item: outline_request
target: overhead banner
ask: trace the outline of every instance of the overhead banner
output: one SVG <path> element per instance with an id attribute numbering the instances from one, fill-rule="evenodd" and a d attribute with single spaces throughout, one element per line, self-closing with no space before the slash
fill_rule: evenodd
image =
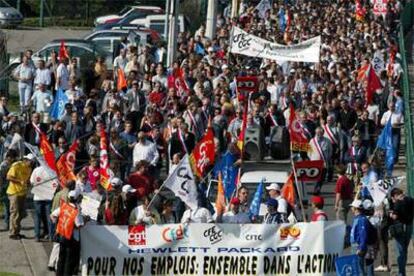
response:
<path id="1" fill-rule="evenodd" d="M 231 53 L 240 54 L 253 57 L 264 58 L 279 61 L 309 62 L 314 63 L 319 62 L 321 41 L 321 37 L 319 36 L 310 39 L 294 45 L 283 45 L 272 42 L 266 40 L 250 34 L 237 27 L 233 27 L 231 39 L 231 44 L 230 49 Z"/>
<path id="2" fill-rule="evenodd" d="M 345 232 L 345 224 L 340 221 L 330 221 L 328 222 L 319 222 L 275 225 L 257 224 L 247 224 L 243 225 L 233 224 L 183 224 L 120 226 L 88 225 L 81 229 L 81 249 L 82 275 L 335 275 L 335 260 L 342 255 Z"/>

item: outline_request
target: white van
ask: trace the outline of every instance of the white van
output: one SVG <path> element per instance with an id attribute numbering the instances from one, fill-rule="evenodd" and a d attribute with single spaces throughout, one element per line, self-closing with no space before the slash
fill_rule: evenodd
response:
<path id="1" fill-rule="evenodd" d="M 145 26 L 145 27 L 155 31 L 161 35 L 164 39 L 164 33 L 166 21 L 166 15 L 150 15 L 146 17 L 134 20 L 129 24 L 134 25 L 136 25 Z M 188 20 L 183 15 L 179 15 L 178 18 L 178 32 L 183 32 L 187 30 L 188 22 Z"/>

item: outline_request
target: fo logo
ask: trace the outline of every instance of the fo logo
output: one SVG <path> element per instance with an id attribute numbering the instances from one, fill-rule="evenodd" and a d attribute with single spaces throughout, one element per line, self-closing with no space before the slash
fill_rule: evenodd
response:
<path id="1" fill-rule="evenodd" d="M 162 232 L 162 238 L 167 242 L 171 242 L 179 240 L 184 239 L 184 237 L 188 237 L 187 230 L 187 228 L 182 226 L 182 225 L 177 226 L 179 227 L 169 227 L 165 228 Z"/>
<path id="2" fill-rule="evenodd" d="M 146 245 L 146 232 L 145 225 L 138 225 L 134 226 L 128 226 L 128 245 Z"/>
<path id="3" fill-rule="evenodd" d="M 281 227 L 279 231 L 280 231 L 280 236 L 281 240 L 285 240 L 289 238 L 290 237 L 294 239 L 298 239 L 301 233 L 301 230 L 296 226 L 290 226 L 286 227 Z"/>

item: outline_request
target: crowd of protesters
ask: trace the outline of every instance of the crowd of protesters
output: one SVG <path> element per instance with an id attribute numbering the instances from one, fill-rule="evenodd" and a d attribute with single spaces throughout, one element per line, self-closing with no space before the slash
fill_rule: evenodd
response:
<path id="1" fill-rule="evenodd" d="M 35 166 L 35 157 L 25 149 L 24 141 L 38 147 L 40 138 L 34 126 L 46 133 L 58 159 L 74 141 L 79 141 L 75 167 L 77 181 L 67 181 L 50 201 L 34 195 L 35 219 L 35 237 L 37 242 L 46 237 L 53 239 L 63 201 L 77 207 L 83 193 L 97 193 L 102 199 L 96 223 L 112 225 L 202 222 L 244 223 L 255 222 L 248 214 L 250 200 L 248 188 L 240 187 L 235 197 L 230 199 L 228 211 L 217 217 L 203 194 L 206 183 L 200 183 L 199 209 L 191 210 L 178 200 L 167 196 L 155 196 L 162 181 L 186 153 L 191 152 L 210 124 L 214 129 L 217 158 L 227 151 L 240 156 L 236 144 L 242 124 L 243 112 L 247 112 L 237 97 L 235 76 L 259 76 L 258 91 L 248 98 L 252 110 L 248 111 L 248 127 L 261 127 L 267 137 L 273 127 L 287 127 L 289 106 L 293 104 L 308 139 L 321 147 L 322 154 L 301 154 L 299 158 L 325 161 L 324 180 L 315 186 L 315 195 L 312 199 L 312 221 L 339 219 L 352 226 L 351 237 L 352 246 L 361 258 L 361 266 L 369 275 L 373 275 L 373 260 L 380 251 L 381 271 L 389 270 L 388 249 L 388 228 L 393 229 L 398 252 L 399 273 L 404 276 L 408 245 L 412 231 L 412 213 L 404 211 L 413 201 L 394 188 L 388 202 L 373 211 L 372 200 L 363 187 L 392 173 L 383 169 L 383 161 L 375 148 L 375 141 L 382 128 L 391 118 L 394 147 L 398 157 L 404 114 L 404 105 L 399 84 L 402 72 L 396 39 L 398 20 L 404 1 L 389 0 L 387 16 L 374 16 L 370 1 L 360 1 L 367 11 L 363 19 L 357 20 L 354 1 L 339 0 L 335 1 L 273 1 L 272 7 L 262 18 L 251 1 L 243 1 L 237 18 L 230 18 L 231 5 L 217 16 L 216 34 L 212 39 L 205 37 L 205 26 L 201 26 L 195 33 L 185 32 L 178 35 L 177 59 L 171 68 L 165 67 L 164 44 L 135 46 L 125 40 L 115 57 L 113 67 L 108 69 L 102 57 L 82 71 L 75 57 L 58 59 L 58 53 L 53 53 L 50 60 L 33 63 L 30 50 L 26 52 L 20 65 L 13 74 L 18 81 L 21 115 L 33 110 L 27 118 L 8 112 L 7 96 L 0 96 L 2 162 L 0 168 L 2 201 L 5 207 L 5 223 L 12 239 L 21 239 L 20 223 L 25 214 L 24 202 L 34 179 L 45 172 Z M 278 62 L 230 54 L 228 50 L 232 26 L 238 26 L 251 34 L 282 44 L 294 44 L 319 35 L 323 38 L 319 63 Z M 384 58 L 385 66 L 379 74 L 382 88 L 376 91 L 372 102 L 366 105 L 364 83 L 358 80 L 359 69 L 371 61 L 376 52 Z M 274 183 L 268 186 L 267 213 L 261 221 L 265 223 L 286 223 L 291 211 L 280 193 L 281 185 Z M 110 146 L 108 151 L 110 166 L 114 176 L 111 180 L 112 191 L 108 193 L 100 186 L 100 130 L 106 129 Z M 68 242 L 61 242 L 59 273 L 76 269 L 76 257 L 71 255 L 79 251 L 79 232 L 74 231 Z M 323 182 L 336 180 L 335 217 L 330 217 L 323 211 L 324 198 L 320 196 Z M 69 100 L 62 118 L 56 121 L 48 116 L 58 89 L 63 89 Z M 185 82 L 180 89 L 170 85 L 168 75 L 181 73 Z M 117 90 L 118 68 L 126 75 L 127 88 Z M 372 221 L 377 239 L 372 242 L 369 237 L 367 217 Z M 289 27 L 282 28 L 280 18 L 282 12 L 289 15 Z M 75 230 L 85 224 L 78 211 Z M 355 216 L 352 224 L 348 214 L 351 207 Z M 389 57 L 392 51 L 396 52 L 395 60 Z M 269 147 L 268 137 L 262 141 Z"/>

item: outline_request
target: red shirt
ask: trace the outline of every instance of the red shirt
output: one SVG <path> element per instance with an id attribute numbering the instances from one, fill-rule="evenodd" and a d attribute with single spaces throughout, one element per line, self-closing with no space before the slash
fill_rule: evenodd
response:
<path id="1" fill-rule="evenodd" d="M 149 194 L 154 191 L 154 181 L 152 177 L 144 174 L 145 175 L 139 174 L 137 171 L 129 176 L 128 182 L 133 188 L 137 190 L 136 193 L 137 198 L 143 198 L 141 197 L 146 196 Z"/>
<path id="2" fill-rule="evenodd" d="M 341 195 L 341 199 L 346 200 L 354 199 L 353 198 L 353 187 L 352 182 L 345 176 L 343 175 L 339 177 L 336 183 L 335 193 L 339 193 Z"/>

